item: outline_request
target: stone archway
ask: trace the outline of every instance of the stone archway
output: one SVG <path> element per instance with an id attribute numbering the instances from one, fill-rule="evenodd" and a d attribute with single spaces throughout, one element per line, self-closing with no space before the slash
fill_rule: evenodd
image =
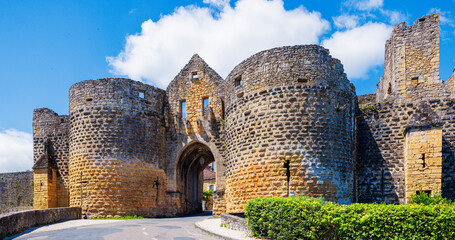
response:
<path id="1" fill-rule="evenodd" d="M 180 214 L 190 214 L 200 212 L 202 211 L 202 203 L 201 201 L 203 193 L 203 169 L 209 164 L 215 161 L 214 155 L 213 154 L 209 147 L 199 142 L 194 142 L 185 147 L 181 152 L 178 159 L 176 173 L 177 188 L 180 193 Z"/>

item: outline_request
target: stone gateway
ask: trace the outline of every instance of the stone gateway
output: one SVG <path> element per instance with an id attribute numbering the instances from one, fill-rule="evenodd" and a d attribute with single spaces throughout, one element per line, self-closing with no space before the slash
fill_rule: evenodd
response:
<path id="1" fill-rule="evenodd" d="M 34 208 L 81 207 L 83 214 L 89 217 L 106 217 L 120 215 L 163 216 L 183 215 L 202 211 L 203 169 L 212 162 L 216 163 L 216 190 L 214 194 L 214 214 L 241 212 L 248 200 L 258 197 L 299 195 L 322 196 L 328 200 L 344 204 L 365 202 L 407 203 L 411 194 L 422 191 L 432 194 L 439 192 L 451 199 L 455 198 L 455 76 L 444 82 L 439 77 L 439 15 L 434 14 L 420 18 L 411 27 L 403 23 L 395 26 L 391 37 L 386 43 L 384 75 L 380 80 L 375 94 L 357 96 L 353 84 L 347 79 L 340 61 L 331 57 L 328 50 L 316 45 L 281 47 L 260 52 L 239 63 L 224 80 L 198 56 L 194 55 L 165 90 L 129 79 L 115 78 L 82 81 L 73 85 L 69 91 L 69 115 L 60 116 L 48 108 L 34 109 L 33 116 L 34 155 Z"/>

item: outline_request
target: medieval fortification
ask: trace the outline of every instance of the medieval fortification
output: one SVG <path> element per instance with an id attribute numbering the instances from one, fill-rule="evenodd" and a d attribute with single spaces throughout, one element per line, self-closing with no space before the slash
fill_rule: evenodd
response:
<path id="1" fill-rule="evenodd" d="M 214 194 L 214 214 L 225 212 L 242 212 L 247 201 L 255 197 L 301 195 L 322 196 L 329 200 L 345 204 L 360 202 L 406 203 L 412 194 L 422 190 L 431 194 L 440 192 L 449 199 L 455 199 L 455 75 L 444 82 L 439 76 L 439 15 L 434 14 L 422 17 L 409 26 L 404 23 L 395 26 L 391 38 L 386 42 L 384 73 L 374 94 L 357 96 L 353 84 L 347 79 L 340 61 L 331 57 L 328 50 L 316 45 L 281 47 L 260 52 L 239 63 L 224 80 L 198 56 L 194 55 L 188 63 L 164 90 L 134 80 L 115 78 L 83 81 L 75 84 L 69 89 L 69 115 L 59 115 L 47 108 L 35 109 L 33 115 L 34 157 L 34 208 L 80 206 L 87 217 L 124 215 L 169 216 L 193 213 L 201 210 L 202 186 L 202 171 L 210 162 L 216 161 L 216 190 Z"/>

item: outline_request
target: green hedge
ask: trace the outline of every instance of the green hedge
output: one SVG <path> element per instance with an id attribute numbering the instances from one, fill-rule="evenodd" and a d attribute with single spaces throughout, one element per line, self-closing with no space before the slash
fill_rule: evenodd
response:
<path id="1" fill-rule="evenodd" d="M 348 205 L 340 205 L 330 202 L 324 202 L 322 198 L 317 199 L 306 197 L 298 197 L 294 198 L 259 198 L 249 201 L 245 209 L 245 213 L 248 219 L 248 224 L 255 237 L 274 239 L 455 239 L 455 204 L 423 205 L 354 204 Z"/>

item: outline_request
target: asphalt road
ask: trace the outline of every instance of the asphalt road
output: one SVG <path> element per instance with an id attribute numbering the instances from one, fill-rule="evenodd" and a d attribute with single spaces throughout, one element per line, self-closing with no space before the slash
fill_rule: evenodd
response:
<path id="1" fill-rule="evenodd" d="M 211 217 L 210 213 L 201 214 L 177 218 L 134 219 L 130 220 L 73 220 L 29 229 L 25 232 L 6 239 L 28 239 L 32 240 L 51 239 L 59 240 L 72 239 L 94 239 L 92 240 L 105 239 L 111 240 L 118 239 L 129 239 L 136 240 L 145 239 L 152 240 L 159 239 L 182 240 L 194 240 L 198 239 L 205 240 L 221 240 L 218 238 L 195 228 L 194 223 Z"/>

